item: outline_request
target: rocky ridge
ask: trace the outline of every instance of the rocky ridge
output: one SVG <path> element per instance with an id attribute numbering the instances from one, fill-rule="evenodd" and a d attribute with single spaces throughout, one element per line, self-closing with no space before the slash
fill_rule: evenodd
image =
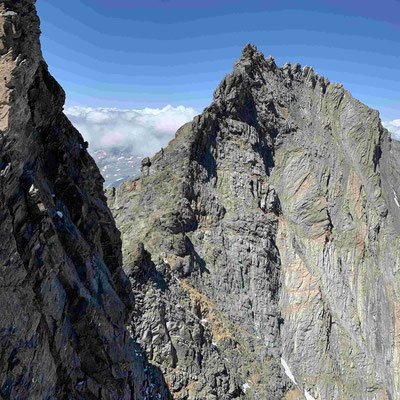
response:
<path id="1" fill-rule="evenodd" d="M 400 147 L 381 126 L 378 113 L 355 100 L 343 87 L 315 74 L 311 67 L 286 64 L 281 68 L 249 44 L 215 92 L 212 104 L 190 123 L 183 126 L 166 149 L 142 161 L 141 177 L 108 191 L 108 200 L 122 234 L 123 246 L 105 199 L 102 178 L 82 138 L 63 114 L 64 92 L 50 74 L 40 52 L 39 25 L 33 0 L 4 0 L 0 2 L 0 197 L 0 251 L 2 316 L 0 326 L 0 397 L 7 399 L 301 399 L 397 399 L 400 394 L 399 359 L 400 355 L 399 244 L 400 219 L 399 174 Z"/>
<path id="2" fill-rule="evenodd" d="M 225 77 L 216 90 L 211 105 L 199 116 L 181 128 L 167 148 L 150 159 L 143 159 L 141 177 L 108 191 L 108 201 L 122 235 L 124 272 L 128 275 L 136 299 L 130 330 L 145 351 L 149 361 L 161 369 L 174 398 L 185 399 L 396 399 L 400 396 L 399 356 L 400 348 L 399 312 L 400 308 L 399 253 L 400 212 L 399 195 L 399 143 L 391 141 L 389 133 L 382 126 L 378 113 L 356 100 L 343 87 L 315 73 L 311 67 L 287 64 L 279 68 L 271 56 L 265 58 L 254 46 L 246 45 L 232 72 Z"/>
<path id="3" fill-rule="evenodd" d="M 93 160 L 87 152 L 87 145 L 62 112 L 65 96 L 63 90 L 49 73 L 41 53 L 39 39 L 39 22 L 33 0 L 1 0 L 0 5 L 0 203 L 0 300 L 1 308 L 0 331 L 0 398 L 5 399 L 143 399 L 170 398 L 169 393 L 157 368 L 148 364 L 138 344 L 133 341 L 125 325 L 132 312 L 133 298 L 128 280 L 121 267 L 121 241 L 103 192 L 103 180 Z"/>

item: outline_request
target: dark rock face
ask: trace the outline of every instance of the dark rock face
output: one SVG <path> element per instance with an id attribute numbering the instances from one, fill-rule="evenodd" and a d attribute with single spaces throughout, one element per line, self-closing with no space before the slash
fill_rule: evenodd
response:
<path id="1" fill-rule="evenodd" d="M 39 40 L 39 22 L 33 1 L 4 1 L 0 1 L 0 83 L 0 189 L 0 303 L 1 307 L 0 330 L 0 397 L 6 399 L 136 399 L 170 398 L 160 373 L 155 367 L 147 364 L 139 346 L 132 339 L 124 325 L 132 310 L 133 298 L 128 280 L 121 267 L 121 240 L 107 205 L 102 186 L 103 180 L 92 158 L 88 155 L 83 139 L 63 114 L 64 92 L 49 73 L 41 55 Z"/>
<path id="2" fill-rule="evenodd" d="M 277 67 L 271 57 L 265 58 L 254 46 L 246 45 L 232 72 L 225 77 L 215 92 L 212 104 L 190 123 L 183 126 L 168 147 L 145 163 L 141 177 L 108 192 L 108 200 L 123 238 L 123 263 L 136 299 L 130 328 L 133 335 L 145 350 L 149 360 L 161 369 L 174 397 L 178 399 L 371 399 L 397 399 L 400 395 L 400 331 L 399 234 L 400 230 L 399 147 L 382 126 L 378 114 L 353 98 L 343 87 L 315 74 L 310 66 L 302 68 L 297 64 Z"/>

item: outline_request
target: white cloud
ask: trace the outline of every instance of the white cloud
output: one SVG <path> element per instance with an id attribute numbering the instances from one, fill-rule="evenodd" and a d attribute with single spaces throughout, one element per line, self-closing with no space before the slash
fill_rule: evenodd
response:
<path id="1" fill-rule="evenodd" d="M 394 120 L 388 121 L 384 121 L 382 122 L 384 127 L 389 130 L 392 134 L 392 138 L 398 140 L 400 140 L 400 119 L 396 119 Z"/>
<path id="2" fill-rule="evenodd" d="M 167 144 L 174 136 L 177 129 L 187 122 L 193 119 L 197 112 L 192 108 L 187 108 L 183 106 L 173 107 L 169 105 L 161 109 L 155 109 L 147 108 L 139 110 L 135 110 L 111 108 L 95 108 L 74 106 L 65 109 L 65 113 L 74 125 L 89 143 L 89 150 L 94 151 L 101 149 L 113 147 L 123 148 L 132 147 L 132 153 L 139 156 L 151 156 Z"/>

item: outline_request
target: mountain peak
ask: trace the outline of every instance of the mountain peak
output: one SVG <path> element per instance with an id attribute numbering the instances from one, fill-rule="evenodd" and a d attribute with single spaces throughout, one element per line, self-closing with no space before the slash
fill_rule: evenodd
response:
<path id="1" fill-rule="evenodd" d="M 239 73 L 245 73 L 249 74 L 255 69 L 265 68 L 269 64 L 272 68 L 275 64 L 272 57 L 271 57 L 266 61 L 262 52 L 258 51 L 257 47 L 248 43 L 243 47 L 240 58 L 234 63 L 234 72 Z"/>
<path id="2" fill-rule="evenodd" d="M 258 51 L 257 46 L 249 43 L 247 43 L 242 49 L 242 57 L 247 57 L 252 56 L 256 53 L 259 53 L 264 57 L 262 53 Z"/>
<path id="3" fill-rule="evenodd" d="M 302 69 L 298 63 L 277 67 L 272 57 L 265 58 L 254 45 L 246 44 L 232 71 L 224 77 L 215 92 L 211 105 L 199 116 L 178 131 L 176 137 L 162 153 L 155 156 L 137 180 L 125 182 L 109 195 L 109 203 L 122 234 L 125 271 L 130 277 L 133 290 L 143 301 L 137 309 L 131 326 L 136 338 L 146 349 L 148 357 L 165 371 L 165 380 L 173 383 L 175 390 L 191 399 L 228 396 L 235 398 L 305 398 L 354 399 L 395 398 L 399 390 L 400 374 L 396 368 L 399 353 L 394 347 L 397 322 L 392 312 L 397 305 L 400 286 L 394 282 L 390 266 L 398 265 L 398 256 L 390 248 L 400 241 L 399 177 L 394 167 L 398 150 L 381 124 L 377 113 L 355 99 L 338 84 L 331 84 L 307 65 Z M 153 329 L 157 342 L 145 341 Z M 379 319 L 367 310 L 381 310 Z M 141 244 L 140 256 L 134 250 L 136 242 Z M 202 357 L 201 365 L 196 362 L 199 353 Z M 190 378 L 195 370 L 197 380 Z"/>

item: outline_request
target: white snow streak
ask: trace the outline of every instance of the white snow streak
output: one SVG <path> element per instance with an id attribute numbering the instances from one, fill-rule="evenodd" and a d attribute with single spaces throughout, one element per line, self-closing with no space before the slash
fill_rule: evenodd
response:
<path id="1" fill-rule="evenodd" d="M 400 206 L 396 192 L 393 190 L 394 195 L 394 199 L 397 206 L 400 208 Z"/>
<path id="2" fill-rule="evenodd" d="M 281 363 L 284 368 L 286 374 L 294 384 L 298 387 L 298 385 L 288 365 L 284 359 L 282 357 L 281 359 Z M 304 389 L 304 395 L 307 400 L 317 400 L 309 394 L 307 390 Z"/>
<path id="3" fill-rule="evenodd" d="M 297 385 L 297 383 L 288 365 L 284 359 L 282 357 L 281 359 L 281 363 L 284 368 L 286 374 L 293 383 Z"/>
<path id="4" fill-rule="evenodd" d="M 315 400 L 308 392 L 306 389 L 304 392 L 304 394 L 307 400 Z"/>

